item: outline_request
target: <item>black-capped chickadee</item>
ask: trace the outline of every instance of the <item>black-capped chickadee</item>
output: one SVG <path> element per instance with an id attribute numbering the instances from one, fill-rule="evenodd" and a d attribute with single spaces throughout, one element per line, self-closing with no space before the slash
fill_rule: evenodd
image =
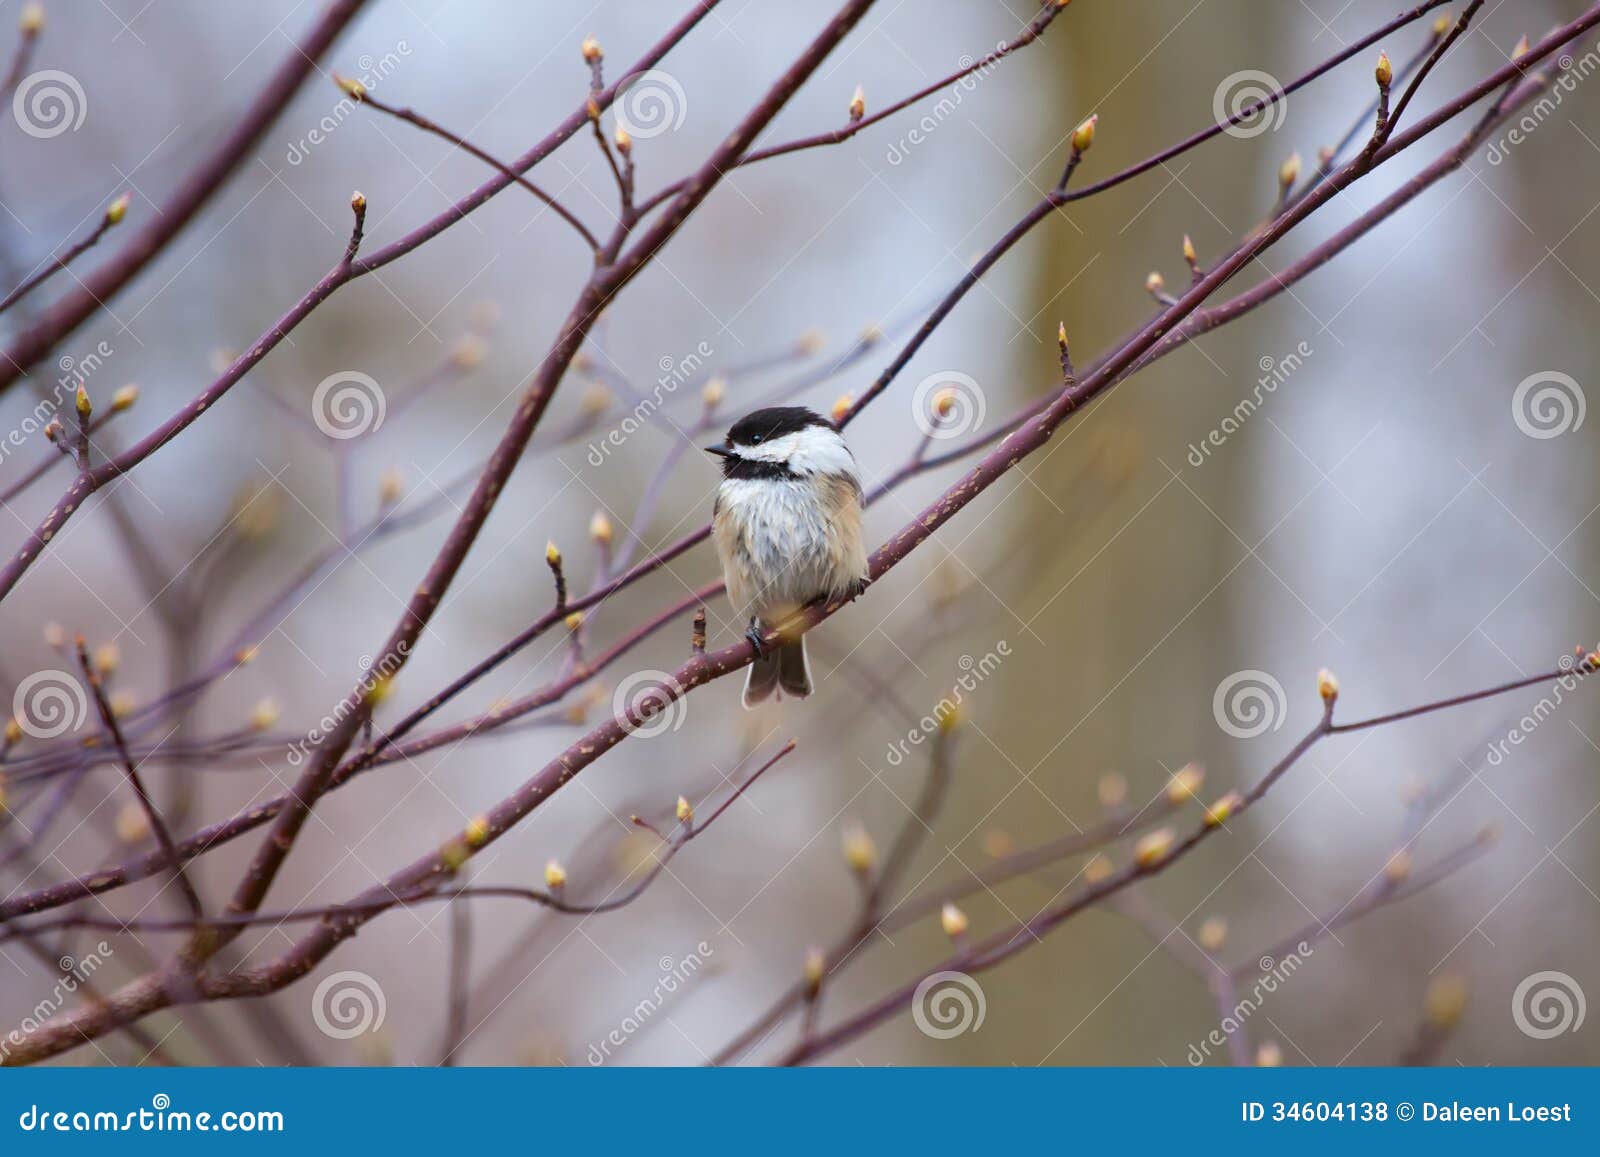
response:
<path id="1" fill-rule="evenodd" d="M 759 409 L 734 423 L 723 442 L 704 449 L 723 458 L 723 473 L 713 514 L 713 538 L 723 566 L 729 598 L 738 617 L 749 620 L 747 635 L 758 652 L 747 676 L 742 702 L 748 708 L 769 698 L 776 689 L 802 699 L 812 692 L 803 636 L 769 650 L 762 648 L 761 634 L 813 600 L 856 596 L 866 584 L 868 565 L 862 534 L 862 490 L 853 456 L 836 426 L 808 408 L 795 406 Z"/>

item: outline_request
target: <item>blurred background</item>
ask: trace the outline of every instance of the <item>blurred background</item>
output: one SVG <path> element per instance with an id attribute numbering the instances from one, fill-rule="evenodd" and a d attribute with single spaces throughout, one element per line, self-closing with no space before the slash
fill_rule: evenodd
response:
<path id="1" fill-rule="evenodd" d="M 1583 81 L 1517 142 L 1483 151 L 1340 258 L 1264 308 L 1161 361 L 1101 398 L 812 639 L 817 697 L 745 714 L 732 677 L 696 691 L 661 733 L 624 743 L 471 863 L 473 882 L 537 885 L 553 857 L 577 900 L 601 900 L 648 860 L 654 843 L 628 817 L 670 824 L 675 797 L 709 801 L 793 736 L 799 746 L 622 912 L 577 919 L 501 902 L 397 911 L 375 921 L 298 985 L 264 1000 L 150 1018 L 166 1057 L 181 1061 L 435 1064 L 445 1041 L 453 939 L 471 992 L 458 1063 L 702 1064 L 798 979 L 807 947 L 833 945 L 856 920 L 861 891 L 840 850 L 859 827 L 883 850 L 908 823 L 930 767 L 922 720 L 967 675 L 946 801 L 922 837 L 902 892 L 969 880 L 999 855 L 1159 804 L 1174 771 L 1201 764 L 1206 800 L 1253 783 L 1318 718 L 1317 669 L 1338 672 L 1343 718 L 1375 715 L 1547 669 L 1600 636 L 1592 424 L 1581 419 L 1596 352 L 1600 96 Z M 574 591 L 705 524 L 718 474 L 696 450 L 747 408 L 780 393 L 823 409 L 869 383 L 940 295 L 1057 180 L 1072 127 L 1097 112 L 1097 139 L 1076 180 L 1094 182 L 1205 126 L 1240 73 L 1289 81 L 1395 15 L 1387 0 L 1157 0 L 1129 6 L 1079 0 L 1035 46 L 850 140 L 735 171 L 606 315 L 385 708 L 396 719 L 549 608 L 546 540 L 560 544 Z M 0 676 L 7 695 L 33 673 L 67 666 L 50 625 L 118 649 L 112 689 L 135 707 L 256 641 L 260 652 L 154 731 L 149 773 L 180 835 L 283 791 L 297 774 L 288 750 L 360 677 L 443 538 L 458 502 L 588 272 L 587 247 L 538 201 L 512 188 L 420 250 L 337 293 L 201 421 L 78 516 L 0 609 Z M 1417 871 L 1496 827 L 1494 846 L 1425 892 L 1313 937 L 1292 973 L 1242 1019 L 1247 1058 L 1298 1064 L 1390 1064 L 1427 1038 L 1435 1064 L 1556 1064 L 1600 1061 L 1593 1020 L 1549 1036 L 1513 1009 L 1525 978 L 1557 972 L 1570 1005 L 1600 992 L 1600 722 L 1589 690 L 1535 689 L 1318 745 L 1249 815 L 1112 910 L 1086 911 L 974 985 L 982 1023 L 945 1037 L 903 1014 L 824 1059 L 841 1064 L 1226 1064 L 1214 976 L 1237 967 L 1244 991 L 1283 938 L 1333 922 L 1382 878 L 1422 790 L 1443 803 L 1411 850 Z M 317 81 L 304 86 L 245 164 L 163 256 L 35 372 L 45 390 L 81 364 L 97 401 L 131 381 L 143 395 L 103 436 L 122 447 L 177 410 L 338 260 L 353 188 L 367 195 L 369 251 L 439 213 L 488 175 L 484 164 Z M 1366 52 L 1289 100 L 1260 130 L 1227 135 L 1044 223 L 969 295 L 849 436 L 867 476 L 888 477 L 918 448 L 918 385 L 962 383 L 961 434 L 985 431 L 1058 384 L 1057 323 L 1081 365 L 1152 315 L 1147 273 L 1184 286 L 1183 236 L 1206 265 L 1271 212 L 1281 163 L 1337 141 L 1371 100 L 1373 53 Z M 232 121 L 315 16 L 311 4 L 53 3 L 33 65 L 75 77 L 87 112 L 78 128 L 46 138 L 0 125 L 0 224 L 10 288 L 130 191 L 129 223 L 145 220 Z M 376 0 L 321 63 L 509 158 L 524 152 L 586 93 L 582 37 L 598 36 L 614 76 L 678 18 L 677 4 Z M 276 909 L 345 901 L 459 830 L 603 717 L 631 672 L 673 670 L 689 653 L 688 613 L 592 681 L 520 724 L 381 768 L 323 801 L 268 901 Z M 668 123 L 634 134 L 641 193 L 690 173 L 819 28 L 833 6 L 725 0 L 663 64 Z M 877 6 L 762 136 L 768 144 L 839 127 L 857 84 L 871 112 L 1012 40 L 1038 9 L 1024 0 Z M 0 895 L 27 892 L 151 847 L 114 764 L 31 779 L 21 761 L 81 735 L 11 750 Z M 1576 0 L 1493 5 L 1426 85 L 1417 117 L 1586 7 Z M 824 1026 L 936 965 L 951 947 L 932 917 L 870 940 L 825 986 Z M 1470 115 L 1338 197 L 1228 288 L 1259 282 L 1365 211 L 1467 130 Z M 702 546 L 597 609 L 582 627 L 591 657 L 719 574 Z M 591 136 L 579 133 L 532 174 L 602 235 L 617 211 L 613 180 Z M 962 900 L 975 936 L 1030 918 L 1082 882 L 1085 856 Z M 556 631 L 463 695 L 435 723 L 473 717 L 562 675 L 570 640 Z M 313 421 L 318 384 L 355 372 L 382 387 L 384 420 L 357 438 L 328 438 Z M 0 952 L 0 1027 L 28 1018 L 60 977 L 14 944 Z M 950 466 L 895 489 L 868 513 L 875 546 L 958 476 Z M 351 971 L 383 1005 L 357 1033 L 329 1029 L 326 980 Z M 96 983 L 108 988 L 170 954 L 175 936 L 115 936 Z M 259 831 L 201 859 L 195 873 L 208 904 L 226 900 Z M 8 555 L 67 483 L 62 466 L 5 506 Z M 176 916 L 172 893 L 149 880 L 79 912 Z M 293 926 L 248 931 L 230 959 L 265 962 L 294 942 Z M 68 1054 L 71 1063 L 132 1063 L 143 1050 L 115 1036 Z M 0 486 L 53 452 L 38 434 L 0 464 Z M 66 274 L 0 318 L 12 332 L 72 281 Z M 4 429 L 17 428 L 38 399 L 25 382 L 0 399 Z M 1398 65 L 1427 40 L 1426 19 L 1384 45 Z M 771 1060 L 796 1039 L 790 1020 L 749 1055 Z M 215 759 L 171 756 L 224 735 L 242 738 Z M 709 604 L 714 647 L 743 629 Z M 81 960 L 102 937 L 84 932 L 58 946 Z M 405 524 L 368 534 L 386 503 Z"/>

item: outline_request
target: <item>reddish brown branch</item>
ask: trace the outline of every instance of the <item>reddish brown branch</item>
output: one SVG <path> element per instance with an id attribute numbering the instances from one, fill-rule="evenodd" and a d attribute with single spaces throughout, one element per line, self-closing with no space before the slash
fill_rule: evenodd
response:
<path id="1" fill-rule="evenodd" d="M 260 139 L 307 77 L 315 70 L 320 57 L 362 8 L 366 0 L 333 0 L 308 33 L 293 48 L 228 134 L 201 162 L 115 256 L 85 276 L 73 291 L 56 303 L 0 353 L 0 395 L 59 343 L 98 311 L 134 278 L 193 218 L 227 180 L 240 163 L 252 156 Z"/>
<path id="2" fill-rule="evenodd" d="M 125 193 L 113 201 L 94 228 L 85 236 L 62 252 L 51 257 L 44 267 L 23 281 L 0 301 L 0 314 L 4 312 L 56 274 L 66 269 L 80 256 L 96 245 L 109 229 L 120 223 L 126 212 L 129 196 Z"/>
<path id="3" fill-rule="evenodd" d="M 102 724 L 118 752 L 124 773 L 134 793 L 147 822 L 161 849 L 164 865 L 170 871 L 191 914 L 197 918 L 203 917 L 204 911 L 197 891 L 187 874 L 184 864 L 166 824 L 128 753 L 127 746 L 115 713 L 105 693 L 101 675 L 88 653 L 84 638 L 80 634 L 75 641 L 79 664 L 97 708 Z"/>

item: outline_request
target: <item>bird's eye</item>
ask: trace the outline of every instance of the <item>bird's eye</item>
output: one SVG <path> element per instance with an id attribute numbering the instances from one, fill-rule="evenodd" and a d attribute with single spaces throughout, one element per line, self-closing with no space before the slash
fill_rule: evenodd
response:
<path id="1" fill-rule="evenodd" d="M 759 434 L 754 434 L 751 438 L 751 444 L 759 444 L 763 439 L 763 435 Z"/>

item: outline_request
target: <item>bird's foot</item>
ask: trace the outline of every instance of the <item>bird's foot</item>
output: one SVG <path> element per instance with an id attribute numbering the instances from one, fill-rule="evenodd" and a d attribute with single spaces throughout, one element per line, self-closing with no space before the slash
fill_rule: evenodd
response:
<path id="1" fill-rule="evenodd" d="M 752 622 L 747 629 L 744 637 L 751 644 L 756 658 L 764 658 L 766 651 L 762 637 L 762 633 L 758 625 Z"/>

